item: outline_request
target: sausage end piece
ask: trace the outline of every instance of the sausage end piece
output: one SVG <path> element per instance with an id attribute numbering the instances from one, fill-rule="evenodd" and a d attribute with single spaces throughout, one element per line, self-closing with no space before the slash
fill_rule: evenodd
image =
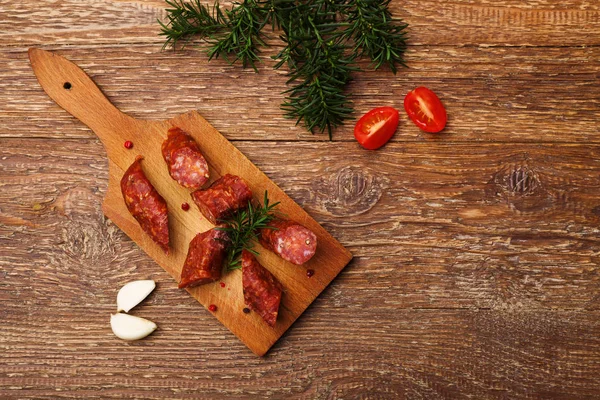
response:
<path id="1" fill-rule="evenodd" d="M 258 313 L 267 324 L 272 327 L 275 325 L 277 318 L 282 295 L 282 286 L 272 274 L 257 261 L 253 254 L 243 249 L 242 256 L 242 281 L 245 304 L 252 310 Z"/>
<path id="2" fill-rule="evenodd" d="M 144 173 L 141 164 L 143 157 L 139 156 L 136 159 L 126 171 L 120 182 L 121 189 L 124 200 L 127 207 L 132 216 L 137 220 L 141 227 L 162 249 L 165 253 L 169 254 L 169 240 L 168 217 L 167 205 L 164 199 L 155 189 Z"/>
<path id="3" fill-rule="evenodd" d="M 312 231 L 302 225 L 290 220 L 281 219 L 277 219 L 270 222 L 269 226 L 277 229 L 262 229 L 259 238 L 261 245 L 277 254 L 284 259 L 294 264 L 299 265 L 303 264 L 310 260 L 315 254 L 317 246 L 317 237 Z"/>

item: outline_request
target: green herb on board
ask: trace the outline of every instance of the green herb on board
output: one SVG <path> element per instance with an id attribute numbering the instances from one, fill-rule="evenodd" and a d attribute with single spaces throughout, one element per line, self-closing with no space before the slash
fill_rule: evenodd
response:
<path id="1" fill-rule="evenodd" d="M 259 254 L 253 248 L 255 242 L 260 229 L 269 228 L 269 224 L 275 217 L 275 208 L 280 202 L 269 204 L 268 193 L 266 190 L 262 206 L 253 206 L 250 201 L 246 209 L 240 210 L 229 218 L 220 221 L 224 226 L 215 228 L 224 231 L 228 234 L 231 244 L 228 249 L 227 259 L 225 263 L 227 270 L 232 270 L 241 268 L 241 254 L 244 249 L 251 252 L 256 255 Z"/>

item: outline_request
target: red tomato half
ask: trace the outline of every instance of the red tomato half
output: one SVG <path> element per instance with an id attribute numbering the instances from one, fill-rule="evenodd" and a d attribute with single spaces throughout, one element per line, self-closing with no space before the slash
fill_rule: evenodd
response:
<path id="1" fill-rule="evenodd" d="M 360 118 L 356 124 L 354 130 L 354 135 L 357 141 L 365 148 L 371 150 L 377 149 L 384 145 L 394 134 L 397 128 L 399 121 L 399 112 L 395 109 L 391 107 L 379 107 L 370 111 Z"/>
<path id="2" fill-rule="evenodd" d="M 421 129 L 427 132 L 436 133 L 444 129 L 447 121 L 447 113 L 442 103 L 435 93 L 426 87 L 418 87 L 407 94 L 404 100 L 404 106 L 407 113 L 411 120 Z"/>

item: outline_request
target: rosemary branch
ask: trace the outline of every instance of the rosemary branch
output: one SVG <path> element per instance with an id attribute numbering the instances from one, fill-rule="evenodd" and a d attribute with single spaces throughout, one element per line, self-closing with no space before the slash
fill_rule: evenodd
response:
<path id="1" fill-rule="evenodd" d="M 292 87 L 285 91 L 286 99 L 282 106 L 287 117 L 296 119 L 297 124 L 303 120 L 307 130 L 312 132 L 316 128 L 321 132 L 327 129 L 330 140 L 332 136 L 332 129 L 341 124 L 352 112 L 351 103 L 344 91 L 344 87 L 351 79 L 351 72 L 357 70 L 353 65 L 355 57 L 345 55 L 346 48 L 341 42 L 341 35 L 337 28 L 337 24 L 329 23 L 319 25 L 311 15 L 299 9 L 293 12 L 293 21 L 283 27 L 284 33 L 283 38 L 287 45 L 275 58 L 280 60 L 274 67 L 279 68 L 286 64 L 290 70 L 287 83 Z"/>
<path id="2" fill-rule="evenodd" d="M 288 67 L 288 89 L 283 92 L 286 96 L 282 107 L 287 117 L 295 119 L 297 124 L 303 122 L 308 131 L 328 132 L 331 140 L 333 129 L 348 119 L 353 111 L 352 104 L 345 89 L 357 68 L 355 63 L 358 58 L 366 57 L 372 60 L 375 69 L 387 65 L 394 74 L 399 66 L 406 66 L 403 58 L 406 47 L 406 24 L 393 18 L 389 10 L 390 0 L 242 0 L 235 2 L 230 10 L 221 11 L 218 1 L 213 4 L 212 9 L 196 0 L 167 0 L 167 23 L 160 22 L 161 33 L 166 39 L 164 46 L 176 48 L 181 41 L 183 47 L 194 37 L 208 42 L 208 59 L 221 57 L 231 63 L 240 61 L 244 67 L 250 66 L 257 72 L 256 63 L 260 61 L 260 48 L 265 47 L 263 28 L 270 25 L 272 30 L 282 29 L 280 37 L 286 46 L 274 57 L 277 61 L 275 68 Z"/>

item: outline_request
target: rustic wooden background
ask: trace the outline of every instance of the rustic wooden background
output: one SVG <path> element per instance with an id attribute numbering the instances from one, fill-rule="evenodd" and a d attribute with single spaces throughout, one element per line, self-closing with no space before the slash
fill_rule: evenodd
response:
<path id="1" fill-rule="evenodd" d="M 405 93 L 422 84 L 437 92 L 447 107 L 450 121 L 444 135 L 424 135 L 401 114 L 401 124 L 391 144 L 376 152 L 363 151 L 352 138 L 352 122 L 335 133 L 333 144 L 320 135 L 311 136 L 282 117 L 279 109 L 285 80 L 283 71 L 273 71 L 268 49 L 258 74 L 218 61 L 209 62 L 202 51 L 162 52 L 156 19 L 164 17 L 164 2 L 157 0 L 0 0 L 0 398 L 195 398 L 436 399 L 600 399 L 600 45 L 600 3 L 596 0 L 392 0 L 393 13 L 410 24 L 409 68 L 395 76 L 385 71 L 361 73 L 352 85 L 357 117 L 375 106 L 388 105 L 401 109 Z M 139 118 L 167 118 L 195 108 L 351 251 L 356 258 L 264 358 L 258 358 L 185 292 L 100 212 L 107 181 L 107 163 L 104 148 L 92 132 L 53 103 L 42 91 L 29 66 L 26 51 L 32 45 L 59 52 L 85 69 L 119 108 Z M 150 277 L 158 282 L 157 290 L 133 314 L 155 320 L 160 329 L 144 341 L 128 343 L 115 339 L 108 324 L 118 288 L 127 281 Z"/>

